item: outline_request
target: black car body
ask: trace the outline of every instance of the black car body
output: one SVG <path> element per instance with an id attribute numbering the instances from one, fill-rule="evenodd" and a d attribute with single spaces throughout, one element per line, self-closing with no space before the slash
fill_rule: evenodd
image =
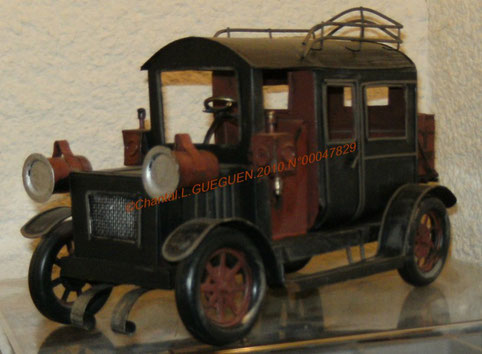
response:
<path id="1" fill-rule="evenodd" d="M 417 73 L 414 63 L 399 50 L 399 33 L 383 41 L 363 37 L 337 37 L 337 31 L 327 32 L 315 42 L 314 33 L 327 24 L 315 26 L 303 36 L 285 36 L 291 30 L 265 30 L 270 37 L 232 38 L 233 30 L 224 30 L 229 36 L 211 38 L 189 37 L 172 42 L 157 52 L 142 67 L 148 75 L 151 127 L 125 132 L 127 167 L 100 171 L 73 170 L 68 174 L 74 251 L 62 259 L 61 277 L 96 284 L 134 284 L 144 288 L 176 289 L 181 315 L 188 329 L 203 341 L 220 344 L 237 339 L 248 331 L 255 319 L 216 321 L 221 315 L 192 314 L 204 310 L 203 300 L 183 280 L 202 282 L 206 275 L 196 273 L 189 264 L 207 264 L 209 250 L 221 249 L 242 264 L 243 276 L 253 289 L 243 313 L 247 316 L 260 306 L 266 278 L 269 286 L 283 286 L 289 283 L 304 287 L 343 280 L 389 269 L 400 269 L 403 278 L 415 285 L 423 285 L 435 279 L 445 261 L 449 241 L 448 220 L 444 208 L 455 204 L 456 199 L 448 189 L 432 182 L 436 181 L 432 151 L 423 148 L 426 116 L 417 114 Z M 214 144 L 207 141 L 192 144 L 184 136 L 185 151 L 210 153 L 217 161 L 215 180 L 204 193 L 201 186 L 214 180 L 200 177 L 195 185 L 182 184 L 183 166 L 178 158 L 181 176 L 176 199 L 148 206 L 146 200 L 159 196 L 146 193 L 146 173 L 152 172 L 155 156 L 146 153 L 159 146 L 175 151 L 185 152 L 166 137 L 165 110 L 163 106 L 163 72 L 209 71 L 212 82 L 212 99 L 205 104 L 218 122 L 211 127 Z M 362 31 L 375 28 L 383 32 L 400 30 L 401 25 L 372 10 L 357 7 L 334 17 L 327 23 L 339 29 L 356 24 Z M 348 265 L 333 270 L 287 278 L 284 273 L 304 266 L 311 256 L 341 249 L 347 249 Z M 48 237 L 71 213 L 66 210 L 57 210 L 37 217 L 23 228 L 23 235 Z M 287 107 L 271 110 L 264 105 L 263 88 L 282 85 L 287 91 Z M 369 21 L 339 22 L 339 17 L 354 11 L 379 16 L 388 24 L 377 25 Z M 377 255 L 365 258 L 364 244 L 378 241 Z M 219 181 L 244 172 L 244 179 L 220 186 Z M 33 300 L 48 317 L 58 320 L 39 300 Z M 361 260 L 355 262 L 351 250 L 353 246 L 360 247 Z M 143 199 L 143 208 L 125 209 L 128 204 L 134 204 Z M 31 277 L 33 298 L 37 287 L 34 273 Z M 227 241 L 214 247 L 214 235 Z M 221 269 L 221 259 L 210 264 Z M 239 239 L 231 244 L 226 234 Z M 253 249 L 255 254 L 253 260 L 246 255 Z M 225 311 L 232 311 L 234 319 L 236 311 L 228 306 Z M 226 264 L 227 271 L 237 266 Z M 212 279 L 202 284 L 216 284 Z"/>

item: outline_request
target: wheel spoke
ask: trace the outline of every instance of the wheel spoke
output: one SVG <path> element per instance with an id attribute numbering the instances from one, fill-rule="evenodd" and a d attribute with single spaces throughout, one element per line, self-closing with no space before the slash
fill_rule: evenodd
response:
<path id="1" fill-rule="evenodd" d="M 59 277 L 57 278 L 52 280 L 51 283 L 51 287 L 54 288 L 60 284 L 61 284 L 61 278 Z"/>
<path id="2" fill-rule="evenodd" d="M 70 290 L 66 288 L 63 293 L 61 298 L 63 301 L 67 301 L 69 295 L 71 291 Z"/>
<path id="3" fill-rule="evenodd" d="M 226 297 L 226 304 L 230 309 L 234 315 L 237 315 L 238 313 L 233 297 Z"/>
<path id="4" fill-rule="evenodd" d="M 207 263 L 205 268 L 209 275 L 210 276 L 214 278 L 216 278 L 217 274 L 216 275 L 216 271 L 215 269 L 209 261 L 208 263 Z"/>
<path id="5" fill-rule="evenodd" d="M 209 299 L 208 303 L 210 307 L 211 306 L 215 306 L 219 300 L 218 301 L 218 297 L 219 293 L 218 292 L 214 292 Z"/>
<path id="6" fill-rule="evenodd" d="M 238 260 L 238 261 L 235 266 L 228 271 L 227 277 L 229 278 L 233 278 L 238 272 L 241 268 L 242 267 L 242 263 Z"/>
<path id="7" fill-rule="evenodd" d="M 220 255 L 220 263 L 218 269 L 218 274 L 220 279 L 224 279 L 227 272 L 226 261 L 226 252 L 222 252 Z"/>
<path id="8" fill-rule="evenodd" d="M 220 298 L 216 303 L 216 311 L 217 317 L 219 321 L 222 321 L 224 317 L 224 303 L 223 298 Z"/>
<path id="9" fill-rule="evenodd" d="M 210 282 L 206 281 L 205 283 L 201 284 L 201 291 L 206 292 L 214 292 L 216 289 L 216 285 Z"/>

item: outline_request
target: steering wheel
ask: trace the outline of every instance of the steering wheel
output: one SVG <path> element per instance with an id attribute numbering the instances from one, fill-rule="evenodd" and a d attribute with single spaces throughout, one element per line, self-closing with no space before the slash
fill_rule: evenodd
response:
<path id="1" fill-rule="evenodd" d="M 232 98 L 224 96 L 213 96 L 204 100 L 204 105 L 205 109 L 204 112 L 208 113 L 212 113 L 216 114 L 222 112 L 226 112 L 230 110 L 232 106 L 236 104 L 236 100 Z M 224 105 L 219 107 L 215 107 L 214 104 L 216 102 L 224 103 Z"/>
<path id="2" fill-rule="evenodd" d="M 216 130 L 223 122 L 227 120 L 232 120 L 236 118 L 232 116 L 228 112 L 237 102 L 232 98 L 224 96 L 213 96 L 204 100 L 204 105 L 205 109 L 204 112 L 214 114 L 214 120 L 206 133 L 203 144 L 208 144 L 211 138 Z M 218 102 L 224 103 L 224 105 L 219 107 L 215 107 L 213 103 Z"/>

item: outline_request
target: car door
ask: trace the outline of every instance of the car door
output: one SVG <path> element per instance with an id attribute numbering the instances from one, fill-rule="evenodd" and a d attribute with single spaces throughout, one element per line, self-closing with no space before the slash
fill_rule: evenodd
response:
<path id="1" fill-rule="evenodd" d="M 406 183 L 416 182 L 417 174 L 416 123 L 416 109 L 415 100 L 416 94 L 414 82 L 372 82 L 361 85 L 361 93 L 363 97 L 363 155 L 361 163 L 363 169 L 364 185 L 363 209 L 365 214 L 380 212 L 398 187 Z"/>
<path id="2" fill-rule="evenodd" d="M 360 184 L 361 178 L 360 173 L 361 165 L 359 161 L 360 120 L 357 93 L 357 86 L 355 81 L 340 81 L 324 80 L 321 86 L 321 112 L 322 116 L 321 123 L 320 149 L 324 157 L 320 164 L 320 196 L 322 216 L 319 223 L 335 223 L 348 220 L 356 214 L 360 205 Z"/>

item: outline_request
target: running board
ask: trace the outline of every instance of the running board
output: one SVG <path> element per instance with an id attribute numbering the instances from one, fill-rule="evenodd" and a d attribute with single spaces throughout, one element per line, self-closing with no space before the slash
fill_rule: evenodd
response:
<path id="1" fill-rule="evenodd" d="M 406 259 L 404 256 L 394 257 L 383 257 L 379 256 L 373 258 L 333 269 L 310 274 L 287 276 L 285 283 L 286 287 L 291 288 L 296 291 L 300 291 L 306 289 L 348 280 L 368 276 L 377 273 L 397 269 L 403 266 Z"/>

